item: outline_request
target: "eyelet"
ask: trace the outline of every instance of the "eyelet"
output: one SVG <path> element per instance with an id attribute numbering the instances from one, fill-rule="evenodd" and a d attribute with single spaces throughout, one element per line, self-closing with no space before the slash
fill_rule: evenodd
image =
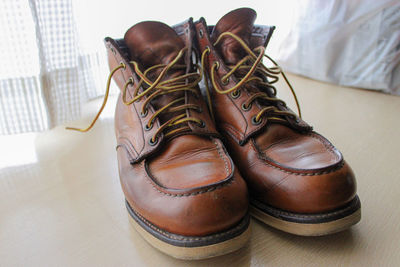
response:
<path id="1" fill-rule="evenodd" d="M 149 140 L 149 144 L 152 146 L 156 145 L 158 142 L 158 138 L 157 136 L 154 140 L 153 142 L 153 138 L 150 138 Z"/>
<path id="2" fill-rule="evenodd" d="M 236 90 L 232 92 L 231 91 L 231 96 L 234 100 L 235 99 L 239 97 L 241 93 L 240 90 Z"/>
<path id="3" fill-rule="evenodd" d="M 147 110 L 146 108 L 144 113 L 142 112 L 140 112 L 140 116 L 143 118 L 147 116 L 148 112 L 148 108 Z"/>
<path id="4" fill-rule="evenodd" d="M 244 102 L 241 107 L 243 109 L 241 110 L 248 111 L 251 109 L 252 105 L 253 104 L 249 104 L 247 107 L 245 104 Z"/>
<path id="5" fill-rule="evenodd" d="M 218 70 L 220 66 L 220 63 L 217 61 L 215 61 L 214 64 L 216 65 L 215 70 Z"/>
<path id="6" fill-rule="evenodd" d="M 201 29 L 199 29 L 199 35 L 201 39 L 203 36 L 203 30 Z"/>
<path id="7" fill-rule="evenodd" d="M 116 55 L 116 52 L 114 48 L 112 46 L 110 49 L 113 54 Z"/>
<path id="8" fill-rule="evenodd" d="M 122 61 L 121 60 L 120 65 L 124 66 L 123 67 L 123 69 L 126 69 L 126 66 L 124 62 Z"/>
<path id="9" fill-rule="evenodd" d="M 198 125 L 200 128 L 204 128 L 206 125 L 204 121 L 200 121 L 202 122 Z"/>
<path id="10" fill-rule="evenodd" d="M 147 132 L 148 131 L 152 129 L 153 125 L 153 124 L 150 125 L 150 127 L 147 123 L 144 128 Z"/>
<path id="11" fill-rule="evenodd" d="M 261 124 L 262 120 L 261 119 L 259 120 L 256 119 L 256 116 L 253 116 L 251 122 L 252 120 L 252 123 L 253 125 L 257 125 Z"/>
<path id="12" fill-rule="evenodd" d="M 226 80 L 225 78 L 225 81 L 221 80 L 221 84 L 224 85 L 224 86 L 229 84 L 230 79 L 229 76 Z"/>
<path id="13" fill-rule="evenodd" d="M 295 116 L 294 114 L 292 117 L 292 119 L 297 123 L 301 122 L 300 121 L 299 117 Z"/>
<path id="14" fill-rule="evenodd" d="M 200 107 L 198 107 L 197 110 L 198 113 L 202 113 L 203 111 L 204 110 Z"/>

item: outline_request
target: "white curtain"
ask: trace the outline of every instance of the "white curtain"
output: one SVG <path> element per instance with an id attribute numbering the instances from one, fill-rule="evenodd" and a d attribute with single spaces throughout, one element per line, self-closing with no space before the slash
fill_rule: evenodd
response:
<path id="1" fill-rule="evenodd" d="M 183 4 L 181 0 L 157 1 L 153 2 L 125 0 L 101 1 L 95 0 L 0 0 L 0 135 L 18 133 L 42 131 L 79 117 L 84 103 L 91 99 L 104 94 L 104 87 L 109 72 L 103 40 L 107 36 L 121 39 L 127 29 L 136 23 L 145 20 L 158 20 L 171 25 L 181 22 L 192 16 L 196 20 L 204 16 L 209 24 L 215 24 L 221 16 L 233 9 L 245 6 L 253 8 L 258 12 L 257 24 L 273 25 L 277 27 L 266 53 L 279 60 L 283 45 L 290 45 L 285 38 L 292 28 L 296 5 L 290 0 L 275 1 L 271 0 L 234 0 L 218 4 L 213 0 L 205 0 L 195 8 L 191 5 Z M 118 92 L 114 85 L 111 92 Z M 300 6 L 307 1 L 301 0 Z"/>
<path id="2" fill-rule="evenodd" d="M 81 49 L 73 9 L 72 0 L 1 0 L 0 5 L 0 29 L 2 42 L 0 42 L 0 134 L 10 134 L 45 130 L 61 123 L 75 119 L 80 115 L 82 104 L 88 100 L 102 94 L 104 89 L 100 85 L 107 73 L 105 55 L 97 50 L 85 52 Z"/>
<path id="3" fill-rule="evenodd" d="M 158 20 L 171 25 L 182 22 L 192 16 L 196 20 L 204 16 L 209 24 L 215 24 L 221 16 L 233 9 L 245 6 L 254 8 L 259 14 L 257 24 L 277 25 L 279 29 L 270 45 L 268 53 L 272 55 L 280 33 L 288 26 L 284 15 L 288 12 L 287 2 L 277 2 L 273 0 L 233 0 L 216 5 L 214 0 L 205 0 L 195 8 L 191 5 L 185 5 L 179 0 L 164 1 L 160 0 L 151 2 L 126 0 L 100 1 L 96 0 L 0 0 L 0 135 L 41 131 L 78 118 L 84 103 L 103 94 L 106 81 L 109 72 L 103 40 L 107 36 L 121 38 L 129 27 L 143 20 Z M 114 85 L 110 93 L 119 92 Z"/>
<path id="4" fill-rule="evenodd" d="M 295 3 L 296 10 L 292 17 L 293 23 L 289 32 L 280 45 L 280 51 L 277 60 L 285 70 L 315 79 L 341 85 L 382 91 L 388 93 L 400 95 L 400 0 L 334 0 L 330 1 L 310 0 L 304 0 Z"/>
<path id="5" fill-rule="evenodd" d="M 268 53 L 273 56 L 280 38 L 280 32 L 287 30 L 288 3 L 271 0 L 232 0 L 228 3 L 216 4 L 214 0 L 205 0 L 195 8 L 191 5 L 184 4 L 179 0 L 164 1 L 160 0 L 151 2 L 126 0 L 100 1 L 96 0 L 0 0 L 0 134 L 12 134 L 45 130 L 79 117 L 83 104 L 89 100 L 104 94 L 104 87 L 109 72 L 103 40 L 106 36 L 121 38 L 129 27 L 143 20 L 158 20 L 171 25 L 182 22 L 192 16 L 196 20 L 204 16 L 209 24 L 215 24 L 221 16 L 233 9 L 245 6 L 254 8 L 259 14 L 257 24 L 275 25 L 279 28 L 270 44 Z M 119 92 L 114 85 L 110 93 Z"/>

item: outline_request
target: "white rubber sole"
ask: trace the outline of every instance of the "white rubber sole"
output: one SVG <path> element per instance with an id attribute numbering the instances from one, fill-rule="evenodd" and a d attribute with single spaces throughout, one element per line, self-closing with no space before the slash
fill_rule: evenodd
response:
<path id="1" fill-rule="evenodd" d="M 241 234 L 231 239 L 222 242 L 204 246 L 194 247 L 187 247 L 175 246 L 161 240 L 157 238 L 149 233 L 144 229 L 130 216 L 130 221 L 133 226 L 140 235 L 151 245 L 155 248 L 166 254 L 175 258 L 189 260 L 194 260 L 205 259 L 214 257 L 230 253 L 239 249 L 246 245 L 250 238 L 251 233 L 250 226 Z"/>
<path id="2" fill-rule="evenodd" d="M 349 215 L 345 217 L 332 221 L 320 223 L 299 223 L 283 220 L 272 216 L 253 206 L 250 207 L 250 212 L 252 216 L 264 223 L 279 230 L 293 234 L 303 236 L 320 236 L 327 235 L 342 231 L 346 229 L 359 222 L 361 218 L 361 208 Z"/>

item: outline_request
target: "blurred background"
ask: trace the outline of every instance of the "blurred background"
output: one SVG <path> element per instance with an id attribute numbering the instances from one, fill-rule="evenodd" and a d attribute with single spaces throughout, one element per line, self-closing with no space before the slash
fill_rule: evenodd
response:
<path id="1" fill-rule="evenodd" d="M 146 20 L 157 20 L 173 25 L 192 17 L 196 20 L 203 16 L 209 24 L 215 24 L 221 16 L 234 9 L 241 7 L 250 7 L 256 10 L 258 14 L 257 24 L 275 25 L 277 27 L 266 53 L 277 60 L 285 70 L 308 77 L 341 85 L 366 88 L 393 94 L 400 94 L 400 2 L 395 0 L 353 0 L 349 1 L 339 0 L 326 1 L 310 0 L 293 1 L 289 0 L 238 1 L 220 2 L 216 1 L 186 2 L 174 0 L 168 1 L 138 1 L 120 0 L 106 1 L 84 0 L 1 0 L 0 5 L 0 30 L 1 34 L 0 55 L 0 134 L 5 135 L 46 130 L 62 123 L 79 118 L 83 104 L 92 99 L 104 94 L 104 87 L 108 72 L 103 41 L 104 37 L 122 38 L 127 29 L 138 22 Z"/>

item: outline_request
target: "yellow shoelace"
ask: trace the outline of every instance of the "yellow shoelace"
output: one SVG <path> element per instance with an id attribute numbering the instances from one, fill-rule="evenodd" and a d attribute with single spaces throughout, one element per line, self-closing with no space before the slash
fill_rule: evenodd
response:
<path id="1" fill-rule="evenodd" d="M 230 32 L 223 32 L 218 38 L 213 45 L 216 46 L 221 40 L 223 38 L 230 36 L 240 43 L 248 54 L 235 65 L 233 66 L 226 66 L 231 70 L 222 77 L 220 81 L 224 85 L 228 84 L 230 77 L 239 70 L 249 70 L 245 75 L 239 75 L 235 76 L 240 80 L 237 84 L 229 89 L 223 90 L 216 81 L 215 73 L 219 66 L 219 62 L 214 62 L 212 66 L 211 65 L 210 78 L 211 82 L 216 91 L 221 94 L 226 94 L 230 93 L 233 98 L 239 97 L 240 93 L 240 87 L 251 82 L 255 83 L 256 85 L 272 89 L 273 97 L 262 91 L 252 94 L 241 107 L 245 111 L 250 109 L 253 102 L 257 99 L 262 99 L 274 103 L 280 103 L 285 106 L 286 106 L 285 102 L 277 98 L 276 97 L 276 88 L 272 85 L 279 80 L 278 74 L 281 74 L 290 89 L 295 100 L 299 116 L 301 118 L 300 106 L 295 92 L 286 76 L 277 63 L 271 58 L 265 54 L 265 48 L 261 46 L 256 48 L 252 51 L 242 39 L 236 35 Z M 269 105 L 262 108 L 258 114 L 253 119 L 253 123 L 257 124 L 261 123 L 262 116 L 265 114 L 268 118 L 281 121 L 285 121 L 285 120 L 275 116 L 290 116 L 295 118 L 295 115 L 291 112 L 279 110 L 275 105 Z M 201 60 L 202 68 L 205 69 L 205 57 L 211 50 L 207 47 L 202 53 Z M 263 56 L 267 57 L 274 65 L 274 67 L 267 68 L 262 62 Z M 208 101 L 211 114 L 213 114 L 212 109 L 208 83 L 205 82 Z M 272 79 L 268 82 L 260 77 L 266 77 Z M 258 53 L 257 56 L 254 52 Z"/>
<path id="2" fill-rule="evenodd" d="M 180 91 L 189 91 L 194 93 L 197 97 L 201 97 L 196 87 L 202 78 L 202 72 L 189 73 L 172 78 L 163 80 L 168 71 L 172 69 L 186 69 L 186 65 L 181 65 L 177 64 L 184 54 L 187 48 L 183 48 L 174 59 L 168 64 L 163 64 L 155 65 L 142 72 L 139 68 L 138 62 L 133 61 L 129 62 L 134 66 L 135 73 L 140 77 L 140 81 L 136 85 L 130 100 L 127 100 L 128 86 L 135 84 L 132 77 L 124 84 L 122 95 L 122 100 L 125 105 L 129 105 L 147 96 L 147 98 L 142 105 L 140 114 L 143 118 L 148 115 L 147 105 L 156 97 L 167 94 Z M 145 130 L 150 130 L 153 126 L 154 121 L 161 113 L 176 112 L 182 111 L 182 114 L 177 115 L 162 124 L 151 139 L 149 143 L 153 144 L 157 143 L 158 137 L 164 129 L 173 127 L 173 129 L 165 132 L 165 137 L 176 133 L 191 130 L 186 122 L 193 122 L 203 126 L 204 122 L 197 118 L 189 117 L 186 113 L 187 108 L 201 111 L 200 107 L 194 104 L 185 104 L 185 97 L 180 97 L 172 101 L 155 112 L 145 126 Z M 111 80 L 113 76 L 119 69 L 126 68 L 125 64 L 121 63 L 111 71 L 107 81 L 106 91 L 102 105 L 97 114 L 89 126 L 83 129 L 79 128 L 69 127 L 65 129 L 86 132 L 92 128 L 99 117 L 105 106 L 109 95 Z M 149 72 L 162 68 L 160 73 L 153 83 L 148 77 Z M 138 90 L 142 87 L 147 87 L 140 94 Z"/>

